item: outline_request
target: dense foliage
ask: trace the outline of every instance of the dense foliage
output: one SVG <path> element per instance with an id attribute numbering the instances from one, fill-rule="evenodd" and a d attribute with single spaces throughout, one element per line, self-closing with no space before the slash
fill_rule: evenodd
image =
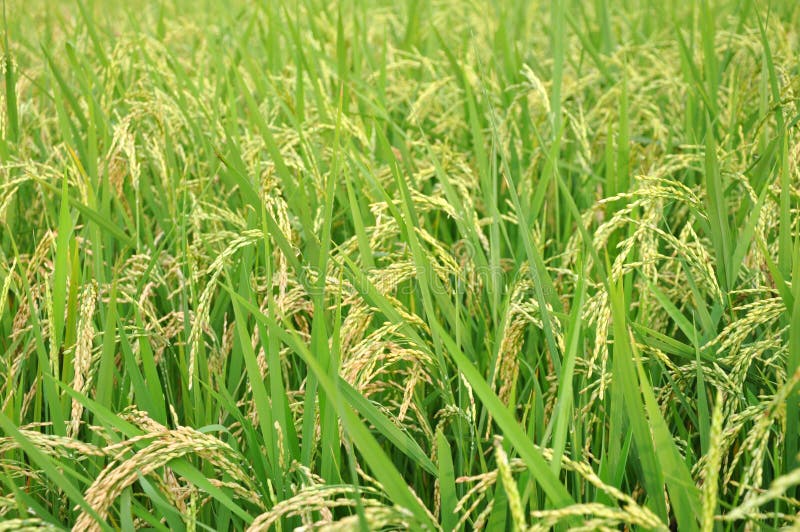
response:
<path id="1" fill-rule="evenodd" d="M 800 526 L 800 240 L 799 5 L 791 0 L 647 1 L 327 1 L 7 0 L 4 5 L 0 162 L 0 530 L 72 527 L 76 530 L 381 529 L 545 529 L 738 530 Z"/>

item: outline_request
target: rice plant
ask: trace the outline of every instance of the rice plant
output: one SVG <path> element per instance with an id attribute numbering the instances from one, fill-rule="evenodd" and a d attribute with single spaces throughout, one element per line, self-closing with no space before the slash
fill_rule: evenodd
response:
<path id="1" fill-rule="evenodd" d="M 685 530 L 800 530 L 800 62 L 800 5 L 790 0 L 544 1 L 212 0 L 4 0 L 0 122 L 0 531 L 9 530 Z"/>

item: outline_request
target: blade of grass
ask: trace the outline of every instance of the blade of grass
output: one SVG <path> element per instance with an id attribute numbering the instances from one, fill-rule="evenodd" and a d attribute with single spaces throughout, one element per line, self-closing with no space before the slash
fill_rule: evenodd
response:
<path id="1" fill-rule="evenodd" d="M 633 434 L 637 453 L 642 470 L 641 481 L 645 488 L 648 498 L 648 505 L 665 523 L 667 519 L 667 507 L 664 495 L 664 478 L 661 464 L 657 456 L 642 400 L 642 390 L 637 378 L 631 345 L 628 335 L 624 296 L 621 286 L 617 282 L 612 288 L 612 292 L 609 296 L 611 306 L 614 340 L 612 368 L 612 387 L 620 391 L 627 419 Z"/>
<path id="2" fill-rule="evenodd" d="M 437 437 L 438 476 L 440 499 L 440 518 L 442 529 L 446 531 L 456 529 L 457 515 L 455 511 L 458 500 L 455 483 L 455 475 L 450 446 L 444 434 L 441 430 L 437 430 L 436 439 Z"/>

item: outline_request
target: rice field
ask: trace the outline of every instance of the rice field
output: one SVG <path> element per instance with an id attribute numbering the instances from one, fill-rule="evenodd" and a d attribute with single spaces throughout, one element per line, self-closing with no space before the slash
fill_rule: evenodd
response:
<path id="1" fill-rule="evenodd" d="M 0 530 L 216 530 L 678 530 L 683 531 L 800 530 L 800 5 L 791 0 L 596 0 L 216 1 L 207 0 L 4 0 L 0 108 Z"/>

